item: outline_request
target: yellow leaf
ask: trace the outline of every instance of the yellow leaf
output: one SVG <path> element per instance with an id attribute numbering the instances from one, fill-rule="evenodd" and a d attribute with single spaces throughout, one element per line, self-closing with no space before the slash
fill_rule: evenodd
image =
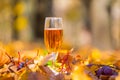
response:
<path id="1" fill-rule="evenodd" d="M 93 49 L 91 55 L 90 56 L 93 60 L 98 61 L 100 60 L 101 56 L 101 52 L 97 49 Z"/>
<path id="2" fill-rule="evenodd" d="M 16 20 L 15 22 L 15 26 L 16 30 L 20 31 L 26 28 L 28 23 L 28 22 L 27 18 L 23 16 L 19 16 Z"/>
<path id="3" fill-rule="evenodd" d="M 20 1 L 22 2 L 17 3 L 14 9 L 14 13 L 18 15 L 19 15 L 23 14 L 25 10 L 25 6 L 24 2 Z"/>
<path id="4" fill-rule="evenodd" d="M 79 66 L 75 66 L 72 73 L 72 80 L 92 80 L 84 71 L 84 66 L 78 65 Z"/>

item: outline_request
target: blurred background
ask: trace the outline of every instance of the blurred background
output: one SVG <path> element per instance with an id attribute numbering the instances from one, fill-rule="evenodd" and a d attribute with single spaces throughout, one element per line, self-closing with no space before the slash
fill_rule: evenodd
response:
<path id="1" fill-rule="evenodd" d="M 120 49 L 120 0 L 0 0 L 0 42 L 7 43 L 8 43 L 19 40 L 19 41 L 28 42 L 40 42 L 44 44 L 43 42 L 44 38 L 44 33 L 43 35 L 44 29 L 44 25 L 45 17 L 53 16 L 58 17 L 62 17 L 63 19 L 64 39 L 64 44 L 67 45 L 75 47 L 80 47 L 90 45 L 94 46 L 102 50 L 116 49 Z"/>

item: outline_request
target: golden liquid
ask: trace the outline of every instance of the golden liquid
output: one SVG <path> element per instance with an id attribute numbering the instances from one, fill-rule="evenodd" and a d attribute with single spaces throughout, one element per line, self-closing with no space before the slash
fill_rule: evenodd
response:
<path id="1" fill-rule="evenodd" d="M 55 52 L 59 50 L 62 44 L 62 39 L 63 41 L 62 37 L 63 39 L 63 30 L 61 29 L 57 29 L 49 28 L 48 30 L 48 28 L 44 30 L 44 40 L 46 47 L 47 48 L 49 52 Z"/>

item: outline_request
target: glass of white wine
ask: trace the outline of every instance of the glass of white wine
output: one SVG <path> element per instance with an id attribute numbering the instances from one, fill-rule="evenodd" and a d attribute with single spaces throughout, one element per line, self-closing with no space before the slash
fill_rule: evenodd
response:
<path id="1" fill-rule="evenodd" d="M 61 48 L 61 47 L 63 39 L 63 35 L 62 22 L 62 18 L 58 17 L 46 17 L 45 21 L 44 34 L 44 39 L 45 45 L 49 53 L 55 52 L 56 54 Z"/>

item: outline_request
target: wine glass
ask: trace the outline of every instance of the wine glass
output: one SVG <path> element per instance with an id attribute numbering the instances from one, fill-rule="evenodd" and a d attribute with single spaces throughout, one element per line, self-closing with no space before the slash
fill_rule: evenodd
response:
<path id="1" fill-rule="evenodd" d="M 49 53 L 56 52 L 54 53 L 58 53 L 59 49 L 60 50 L 62 43 L 63 39 L 63 35 L 62 22 L 62 18 L 58 17 L 46 17 L 45 21 L 44 34 L 44 39 L 45 45 Z"/>

